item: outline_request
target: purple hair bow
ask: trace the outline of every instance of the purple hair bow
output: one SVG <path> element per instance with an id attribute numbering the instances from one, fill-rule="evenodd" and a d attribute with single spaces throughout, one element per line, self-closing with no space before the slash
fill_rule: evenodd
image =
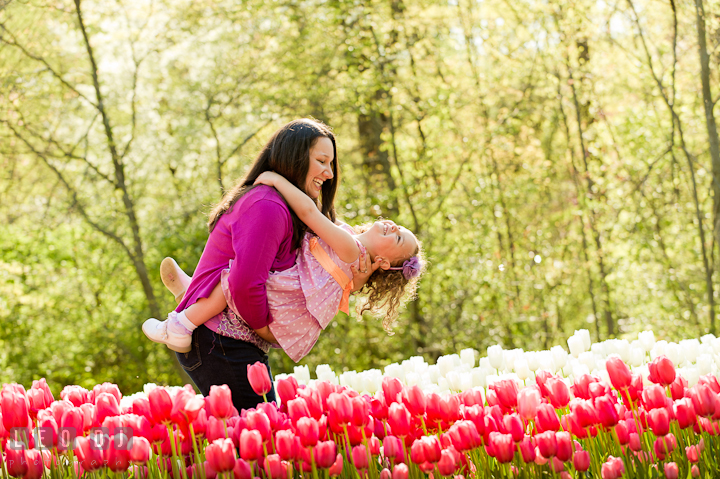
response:
<path id="1" fill-rule="evenodd" d="M 406 280 L 409 280 L 419 275 L 420 274 L 421 266 L 418 256 L 412 256 L 411 258 L 405 261 L 402 266 L 396 267 L 390 267 L 389 270 L 401 270 L 403 275 Z"/>

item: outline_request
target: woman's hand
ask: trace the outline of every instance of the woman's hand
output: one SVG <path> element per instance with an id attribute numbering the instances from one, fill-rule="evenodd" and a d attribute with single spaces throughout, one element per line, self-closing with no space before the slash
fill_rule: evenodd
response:
<path id="1" fill-rule="evenodd" d="M 264 328 L 254 330 L 261 338 L 271 343 L 277 344 L 277 340 L 276 339 L 272 333 L 269 328 L 269 326 L 262 327 Z"/>
<path id="2" fill-rule="evenodd" d="M 352 266 L 351 270 L 353 274 L 353 286 L 352 293 L 359 291 L 366 283 L 369 278 L 373 273 L 376 270 L 380 267 L 381 261 L 379 257 L 374 263 L 370 261 L 369 255 L 361 251 L 359 262 L 359 267 Z"/>
<path id="3" fill-rule="evenodd" d="M 275 187 L 275 180 L 281 176 L 274 172 L 270 171 L 266 171 L 261 173 L 254 182 L 254 185 L 262 184 L 268 186 Z"/>

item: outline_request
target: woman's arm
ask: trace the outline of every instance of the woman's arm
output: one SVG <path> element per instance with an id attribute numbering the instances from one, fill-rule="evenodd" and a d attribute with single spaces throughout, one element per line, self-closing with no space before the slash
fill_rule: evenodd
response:
<path id="1" fill-rule="evenodd" d="M 284 198 L 302 222 L 311 229 L 333 249 L 341 260 L 347 263 L 352 263 L 357 259 L 360 251 L 352 235 L 335 224 L 321 213 L 312 199 L 279 174 L 272 172 L 264 172 L 256 179 L 255 184 L 264 184 L 276 188 Z"/>

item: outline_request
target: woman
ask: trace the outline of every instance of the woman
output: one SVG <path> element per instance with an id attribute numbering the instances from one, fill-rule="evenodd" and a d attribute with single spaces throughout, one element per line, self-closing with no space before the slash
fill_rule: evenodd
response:
<path id="1" fill-rule="evenodd" d="M 208 396 L 211 385 L 227 384 L 232 391 L 233 403 L 237 409 L 254 407 L 263 399 L 250 388 L 247 376 L 247 365 L 260 361 L 269 367 L 267 352 L 274 341 L 268 327 L 272 319 L 269 312 L 265 283 L 271 271 L 283 271 L 295 265 L 295 255 L 307 228 L 288 207 L 282 197 L 275 189 L 262 185 L 252 187 L 258 176 L 265 171 L 275 171 L 317 202 L 321 213 L 335 222 L 334 199 L 339 180 L 335 139 L 329 127 L 308 118 L 290 122 L 275 133 L 259 154 L 246 177 L 228 192 L 210 214 L 208 224 L 210 236 L 191 281 L 176 311 L 182 311 L 192 304 L 202 304 L 220 281 L 222 271 L 231 263 L 228 279 L 230 294 L 244 323 L 228 309 L 193 331 L 190 351 L 176 354 L 180 363 L 203 394 Z M 368 275 L 359 275 L 355 281 L 364 283 Z M 273 390 L 266 396 L 273 401 L 275 396 Z"/>

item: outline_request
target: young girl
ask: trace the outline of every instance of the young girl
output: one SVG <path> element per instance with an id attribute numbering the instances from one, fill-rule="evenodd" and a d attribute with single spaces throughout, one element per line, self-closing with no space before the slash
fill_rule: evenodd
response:
<path id="1" fill-rule="evenodd" d="M 272 318 L 266 339 L 276 343 L 296 362 L 309 353 L 319 336 L 339 310 L 349 314 L 348 299 L 353 286 L 351 267 L 357 267 L 361 253 L 368 253 L 374 271 L 361 291 L 368 293 L 367 300 L 357 308 L 358 315 L 368 311 L 375 314 L 384 314 L 383 326 L 388 330 L 397 317 L 403 297 L 412 298 L 424 266 L 419 242 L 412 232 L 386 219 L 353 229 L 345 224 L 335 224 L 320 211 L 313 200 L 283 177 L 273 172 L 263 172 L 254 183 L 275 187 L 299 218 L 314 234 L 306 233 L 294 267 L 280 272 L 271 273 L 266 284 L 268 301 Z M 194 329 L 224 310 L 226 306 L 238 311 L 229 292 L 227 277 L 224 272 L 220 283 L 204 303 L 196 303 L 179 313 L 171 313 L 166 321 L 161 322 L 152 318 L 145 322 L 142 329 L 151 340 L 162 343 L 175 350 L 189 349 L 191 336 Z M 172 262 L 174 277 L 163 276 L 171 282 L 182 282 L 184 273 Z"/>

